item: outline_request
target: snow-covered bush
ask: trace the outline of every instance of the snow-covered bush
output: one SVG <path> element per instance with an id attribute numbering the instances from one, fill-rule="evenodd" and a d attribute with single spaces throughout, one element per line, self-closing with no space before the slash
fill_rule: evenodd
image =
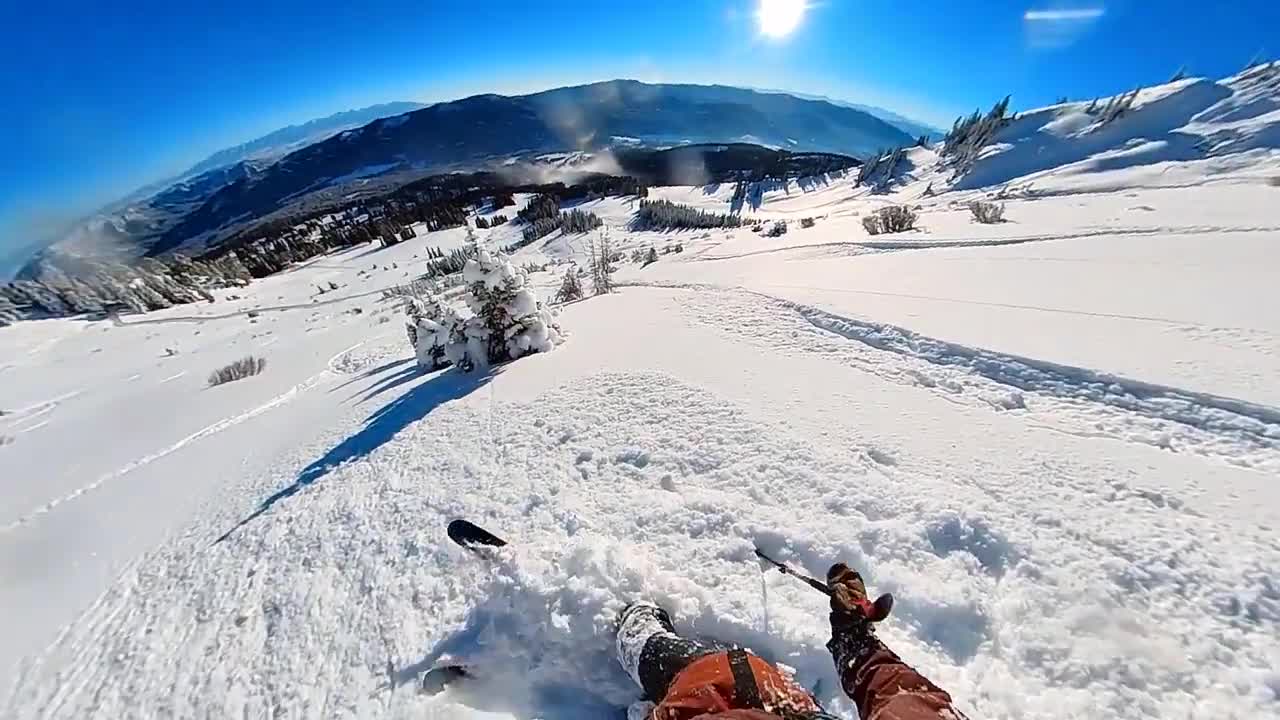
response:
<path id="1" fill-rule="evenodd" d="M 780 220 L 773 223 L 766 234 L 767 237 L 779 237 L 787 233 L 788 229 L 787 222 Z"/>
<path id="2" fill-rule="evenodd" d="M 406 330 L 410 345 L 414 348 L 418 366 L 430 371 L 448 365 L 446 350 L 450 337 L 452 324 L 455 320 L 456 313 L 436 295 L 430 293 L 419 296 L 406 296 L 404 308 L 408 320 Z"/>
<path id="3" fill-rule="evenodd" d="M 659 256 L 656 249 L 652 246 L 650 246 L 643 260 L 643 266 L 645 266 L 658 262 Z"/>
<path id="4" fill-rule="evenodd" d="M 1006 207 L 1002 204 L 977 200 L 969 203 L 969 208 L 974 219 L 980 223 L 987 224 L 993 224 L 1005 222 L 1003 217 L 1005 208 Z"/>
<path id="5" fill-rule="evenodd" d="M 526 274 L 510 263 L 505 256 L 478 249 L 475 259 L 469 260 L 462 273 L 467 286 L 466 303 L 474 316 L 465 319 L 447 318 L 450 335 L 446 350 L 446 358 L 465 369 L 519 358 L 530 353 L 551 351 L 562 339 L 550 311 L 539 302 L 532 289 L 526 286 Z"/>
<path id="6" fill-rule="evenodd" d="M 208 384 L 212 387 L 252 376 L 261 373 L 265 368 L 266 363 L 265 359 L 252 356 L 247 356 L 215 371 L 208 377 Z"/>
<path id="7" fill-rule="evenodd" d="M 890 205 L 877 210 L 862 218 L 862 223 L 868 234 L 873 235 L 884 233 L 893 233 L 913 229 L 919 215 L 911 208 L 904 205 Z"/>
<path id="8" fill-rule="evenodd" d="M 813 217 L 806 217 L 801 219 L 800 223 L 801 229 L 806 229 L 814 227 L 816 222 Z"/>

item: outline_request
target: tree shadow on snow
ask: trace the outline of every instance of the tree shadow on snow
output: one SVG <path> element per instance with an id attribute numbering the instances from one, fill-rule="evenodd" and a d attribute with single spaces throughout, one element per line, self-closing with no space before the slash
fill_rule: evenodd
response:
<path id="1" fill-rule="evenodd" d="M 291 484 L 268 497 L 250 514 L 217 539 L 214 544 L 222 543 L 238 530 L 268 511 L 277 503 L 290 497 L 320 480 L 340 465 L 366 456 L 390 440 L 407 426 L 423 418 L 444 403 L 461 398 L 487 384 L 494 377 L 495 371 L 464 373 L 454 370 L 446 370 L 432 376 L 426 381 L 402 394 L 369 416 L 360 430 L 305 467 Z M 392 377 L 407 376 L 393 384 L 398 385 L 408 381 L 418 374 L 404 371 Z"/>
<path id="2" fill-rule="evenodd" d="M 403 364 L 415 362 L 414 357 L 408 357 L 389 361 L 378 366 L 358 372 L 355 376 L 343 383 L 329 390 L 330 393 L 336 392 L 353 384 Z"/>
<path id="3" fill-rule="evenodd" d="M 357 403 L 362 404 L 388 391 L 422 376 L 425 372 L 416 362 L 380 380 L 367 390 L 363 397 Z"/>

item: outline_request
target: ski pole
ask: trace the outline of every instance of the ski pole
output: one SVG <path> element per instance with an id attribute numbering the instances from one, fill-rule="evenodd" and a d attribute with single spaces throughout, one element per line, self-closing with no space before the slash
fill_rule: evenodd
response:
<path id="1" fill-rule="evenodd" d="M 798 579 L 817 590 L 829 596 L 833 595 L 833 591 L 826 583 L 804 574 L 798 572 L 785 564 L 771 558 L 758 548 L 756 548 L 755 553 L 759 558 L 769 563 L 785 575 L 789 575 Z"/>
<path id="2" fill-rule="evenodd" d="M 830 586 L 824 582 L 799 572 L 787 565 L 771 558 L 757 547 L 755 551 L 756 556 L 770 564 L 782 573 L 796 578 L 813 588 L 831 597 L 835 593 Z M 888 616 L 893 606 L 893 598 L 891 594 L 885 593 L 877 598 L 874 603 L 863 598 L 859 604 L 860 609 L 866 619 L 873 622 L 880 622 Z"/>

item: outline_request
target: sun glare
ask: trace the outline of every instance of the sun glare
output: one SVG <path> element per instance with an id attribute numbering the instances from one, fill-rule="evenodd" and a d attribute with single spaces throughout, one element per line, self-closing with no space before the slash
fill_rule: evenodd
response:
<path id="1" fill-rule="evenodd" d="M 779 38 L 785 37 L 795 30 L 803 19 L 806 7 L 804 0 L 760 0 L 756 15 L 761 33 L 770 37 Z"/>

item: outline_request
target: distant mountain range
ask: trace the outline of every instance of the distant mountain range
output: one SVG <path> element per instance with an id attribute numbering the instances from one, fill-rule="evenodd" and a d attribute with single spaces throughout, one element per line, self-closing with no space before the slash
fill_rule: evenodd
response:
<path id="1" fill-rule="evenodd" d="M 882 148 L 911 144 L 919 133 L 902 129 L 864 109 L 786 94 L 720 86 L 657 84 L 618 80 L 518 96 L 482 95 L 424 107 L 411 103 L 393 103 L 340 114 L 276 132 L 215 154 L 193 167 L 181 180 L 144 199 L 104 213 L 30 262 L 21 274 L 36 277 L 47 264 L 69 266 L 68 258 L 99 255 L 100 245 L 135 256 L 200 250 L 269 215 L 282 212 L 312 198 L 331 197 L 375 181 L 388 186 L 440 171 L 485 169 L 516 157 L 559 151 L 606 149 L 614 145 L 663 147 L 691 143 L 745 142 L 793 150 L 830 152 L 863 156 Z"/>
<path id="2" fill-rule="evenodd" d="M 772 89 L 761 89 L 760 92 L 788 94 L 799 98 L 827 102 L 841 107 L 845 107 L 865 112 L 884 121 L 914 137 L 926 135 L 935 140 L 944 136 L 947 130 L 911 119 L 887 109 L 880 107 L 849 102 L 820 95 L 816 95 Z"/>
<path id="3" fill-rule="evenodd" d="M 183 176 L 189 177 L 248 160 L 264 161 L 282 156 L 292 151 L 322 140 L 344 130 L 360 127 L 378 119 L 398 115 L 427 107 L 423 104 L 414 102 L 392 102 L 338 113 L 298 125 L 288 126 L 246 143 L 218 151 L 189 169 Z"/>

